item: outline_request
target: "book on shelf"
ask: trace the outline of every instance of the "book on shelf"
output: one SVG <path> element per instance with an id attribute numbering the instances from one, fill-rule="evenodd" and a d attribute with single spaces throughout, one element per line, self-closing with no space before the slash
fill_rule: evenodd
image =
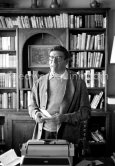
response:
<path id="1" fill-rule="evenodd" d="M 94 87 L 105 87 L 105 73 L 104 75 L 105 71 L 99 71 L 101 72 L 96 71 L 93 69 L 88 69 L 90 70 L 86 70 L 84 71 L 82 70 L 77 72 L 82 79 L 86 82 L 86 86 L 89 87 L 93 88 Z"/>
<path id="2" fill-rule="evenodd" d="M 20 109 L 23 109 L 24 107 L 24 91 L 22 90 L 20 90 Z"/>
<path id="3" fill-rule="evenodd" d="M 107 103 L 111 105 L 115 105 L 115 97 L 107 97 Z"/>
<path id="4" fill-rule="evenodd" d="M 27 109 L 27 108 L 31 101 L 31 91 L 26 91 L 20 90 L 20 109 Z"/>
<path id="5" fill-rule="evenodd" d="M 81 50 L 84 50 L 86 45 L 86 33 L 82 33 L 81 36 Z"/>
<path id="6" fill-rule="evenodd" d="M 103 91 L 102 91 L 98 94 L 94 95 L 94 96 L 91 102 L 91 108 L 96 109 L 103 95 Z"/>
<path id="7" fill-rule="evenodd" d="M 27 93 L 27 103 L 28 107 L 31 102 L 31 93 L 33 92 L 29 91 Z"/>
<path id="8" fill-rule="evenodd" d="M 106 28 L 106 17 L 105 17 L 101 14 L 93 14 L 87 15 L 87 13 L 84 17 L 80 15 L 69 14 L 64 12 L 63 12 L 59 14 L 55 14 L 53 17 L 52 15 L 46 16 L 38 16 L 34 15 L 30 16 L 24 15 L 26 16 L 14 16 L 10 17 L 0 16 L 0 27 L 3 28 L 14 28 L 12 27 L 18 26 L 18 28 L 69 28 L 82 28 L 80 27 L 89 28 L 95 28 L 97 27 L 102 28 Z M 84 19 L 84 23 L 83 21 Z"/>
<path id="9" fill-rule="evenodd" d="M 24 88 L 29 88 L 29 78 L 28 74 L 25 74 L 24 79 Z"/>
<path id="10" fill-rule="evenodd" d="M 16 92 L 5 92 L 1 94 L 0 95 L 0 108 L 5 109 L 3 108 L 8 109 L 12 109 L 10 108 L 15 109 L 17 105 L 17 97 Z"/>
<path id="11" fill-rule="evenodd" d="M 32 76 L 32 72 L 30 71 L 26 72 L 28 73 L 29 84 L 29 88 L 32 88 L 33 84 Z"/>
<path id="12" fill-rule="evenodd" d="M 87 34 L 87 38 L 86 45 L 86 50 L 89 50 L 90 46 L 91 35 L 89 34 Z"/>
<path id="13" fill-rule="evenodd" d="M 25 92 L 23 93 L 24 97 L 23 96 L 24 101 L 23 104 L 24 102 L 23 108 L 26 109 L 27 109 L 27 104 L 28 106 L 27 101 L 28 103 L 27 98 L 28 100 L 27 96 L 27 92 Z"/>
<path id="14" fill-rule="evenodd" d="M 90 70 L 86 70 L 85 73 L 85 82 L 87 87 L 91 87 L 91 75 Z"/>

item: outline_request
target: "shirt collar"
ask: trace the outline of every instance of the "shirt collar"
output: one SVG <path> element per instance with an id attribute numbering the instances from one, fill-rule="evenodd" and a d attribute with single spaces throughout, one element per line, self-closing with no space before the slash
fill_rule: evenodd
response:
<path id="1" fill-rule="evenodd" d="M 55 77 L 55 78 L 68 79 L 68 73 L 66 69 L 65 72 L 62 74 L 58 74 L 51 72 L 50 72 L 49 76 L 49 80 L 50 80 Z"/>

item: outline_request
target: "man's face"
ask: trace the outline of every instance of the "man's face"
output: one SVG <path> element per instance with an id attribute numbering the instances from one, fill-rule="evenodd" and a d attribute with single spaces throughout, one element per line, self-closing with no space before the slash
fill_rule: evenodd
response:
<path id="1" fill-rule="evenodd" d="M 64 72 L 67 64 L 67 59 L 66 61 L 65 56 L 63 52 L 59 51 L 52 51 L 51 53 L 50 51 L 49 62 L 49 63 L 51 71 L 56 72 L 54 73 L 59 73 L 60 74 Z"/>

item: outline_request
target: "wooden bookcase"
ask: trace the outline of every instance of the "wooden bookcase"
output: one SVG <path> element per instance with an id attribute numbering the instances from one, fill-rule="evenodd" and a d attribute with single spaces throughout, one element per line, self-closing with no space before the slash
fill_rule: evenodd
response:
<path id="1" fill-rule="evenodd" d="M 29 9 L 31 8 L 23 9 L 12 9 L 0 9 L 0 16 L 1 14 L 0 20 L 3 19 L 2 22 L 5 22 L 5 25 L 0 24 L 0 36 L 16 36 L 15 42 L 16 48 L 15 50 L 0 50 L 0 54 L 5 54 L 16 55 L 16 64 L 15 68 L 9 67 L 4 68 L 0 66 L 0 73 L 7 73 L 11 71 L 16 73 L 16 87 L 14 88 L 11 87 L 7 88 L 0 87 L 0 94 L 5 92 L 7 93 L 16 92 L 16 96 L 17 101 L 16 108 L 2 108 L 1 106 L 0 113 L 1 115 L 5 116 L 5 141 L 8 148 L 13 147 L 19 154 L 19 145 L 25 142 L 31 138 L 34 125 L 34 121 L 29 117 L 27 109 L 28 101 L 28 96 L 31 90 L 31 85 L 30 87 L 29 81 L 35 72 L 39 71 L 39 75 L 46 73 L 50 70 L 49 69 L 46 59 L 48 58 L 43 56 L 44 46 L 48 48 L 53 45 L 60 44 L 66 47 L 70 53 L 71 59 L 68 68 L 75 71 L 85 80 L 88 89 L 89 95 L 91 101 L 93 100 L 94 96 L 99 95 L 101 91 L 103 94 L 101 98 L 97 107 L 92 106 L 91 118 L 90 118 L 87 129 L 88 132 L 87 137 L 89 143 L 90 151 L 91 149 L 90 155 L 95 147 L 99 147 L 96 152 L 97 155 L 101 148 L 103 148 L 102 154 L 99 155 L 104 155 L 103 152 L 107 152 L 107 148 L 109 145 L 109 114 L 107 110 L 106 102 L 107 92 L 107 78 L 108 44 L 108 18 L 109 8 L 99 8 L 95 9 L 87 8 L 69 8 L 47 9 Z M 91 132 L 95 132 L 96 130 L 100 131 L 104 138 L 104 142 L 95 142 L 91 136 Z M 42 46 L 42 56 L 36 56 L 35 51 L 39 52 Z M 36 63 L 37 59 L 41 61 L 37 67 Z M 18 131 L 21 138 L 19 139 L 16 131 Z M 28 127 L 32 130 L 25 132 Z M 28 74 L 28 70 L 32 75 Z M 85 131 L 82 135 L 86 135 Z M 92 42 L 92 47 L 91 44 L 90 39 Z M 22 127 L 24 124 L 24 128 Z"/>

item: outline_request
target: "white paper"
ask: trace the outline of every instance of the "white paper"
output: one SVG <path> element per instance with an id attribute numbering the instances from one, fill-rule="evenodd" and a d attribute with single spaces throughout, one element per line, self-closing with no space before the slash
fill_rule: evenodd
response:
<path id="1" fill-rule="evenodd" d="M 40 109 L 40 110 L 46 117 L 51 118 L 52 117 L 48 112 L 47 110 Z"/>
<path id="2" fill-rule="evenodd" d="M 10 149 L 10 150 L 6 152 L 1 155 L 0 156 L 0 161 L 3 165 L 4 166 L 17 166 L 15 165 L 20 164 L 21 160 L 21 157 L 18 157 L 13 149 Z"/>
<path id="3" fill-rule="evenodd" d="M 84 159 L 85 160 L 83 160 L 76 165 L 74 166 L 88 166 L 89 163 L 90 165 L 92 161 Z M 95 165 L 100 165 L 104 163 L 98 160 L 93 160 L 94 163 L 95 161 Z"/>

